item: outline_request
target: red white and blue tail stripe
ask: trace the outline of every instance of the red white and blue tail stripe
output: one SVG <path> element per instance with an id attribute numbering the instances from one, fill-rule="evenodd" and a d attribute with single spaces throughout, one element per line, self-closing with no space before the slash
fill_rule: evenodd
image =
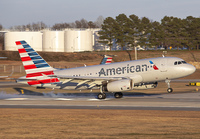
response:
<path id="1" fill-rule="evenodd" d="M 112 61 L 112 57 L 108 55 L 105 55 L 100 64 L 110 64 Z"/>
<path id="2" fill-rule="evenodd" d="M 16 44 L 18 47 L 19 54 L 21 58 L 26 74 L 26 78 L 29 79 L 35 79 L 37 80 L 28 81 L 27 83 L 30 85 L 35 85 L 49 83 L 53 83 L 58 82 L 60 81 L 56 78 L 48 78 L 47 75 L 54 75 L 54 72 L 52 71 L 56 70 L 50 66 L 33 48 L 32 49 L 30 45 L 25 42 L 27 41 L 16 41 Z"/>

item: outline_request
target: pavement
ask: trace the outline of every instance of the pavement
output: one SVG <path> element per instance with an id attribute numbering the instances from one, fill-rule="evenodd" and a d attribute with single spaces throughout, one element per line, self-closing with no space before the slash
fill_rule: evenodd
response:
<path id="1" fill-rule="evenodd" d="M 60 93 L 56 94 L 52 93 L 46 93 L 42 95 L 36 95 L 8 94 L 5 92 L 0 92 L 0 108 L 32 108 L 65 109 L 104 109 L 137 110 L 173 110 L 196 111 L 200 111 L 200 93 L 198 92 L 192 93 L 194 92 L 181 93 L 173 94 L 144 94 L 124 93 L 124 97 L 120 99 L 114 98 L 112 93 L 107 94 L 107 98 L 103 100 L 96 99 L 96 93 Z"/>
<path id="2" fill-rule="evenodd" d="M 166 89 L 165 84 L 161 84 L 158 88 L 150 90 L 144 90 L 139 92 L 134 90 L 131 92 L 124 92 L 124 97 L 120 99 L 115 99 L 113 93 L 107 93 L 107 98 L 103 100 L 97 99 L 98 89 L 96 92 L 92 92 L 88 91 L 75 93 L 65 90 L 54 91 L 46 89 L 41 90 L 35 89 L 32 87 L 28 87 L 24 85 L 13 82 L 0 82 L 0 108 L 40 108 L 47 109 L 45 108 L 52 109 L 104 109 L 137 110 L 173 110 L 196 111 L 200 111 L 200 91 L 195 91 L 196 87 L 192 87 L 184 86 L 184 84 L 176 84 L 174 93 L 166 93 Z"/>

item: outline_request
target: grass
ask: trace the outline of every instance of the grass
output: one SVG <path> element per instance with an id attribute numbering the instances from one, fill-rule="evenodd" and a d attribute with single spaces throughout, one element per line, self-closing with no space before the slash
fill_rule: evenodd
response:
<path id="1" fill-rule="evenodd" d="M 190 111 L 191 112 L 181 111 L 156 111 L 128 110 L 71 110 L 65 109 L 59 110 L 53 109 L 47 110 L 49 109 L 0 109 L 0 138 L 198 138 L 200 135 L 199 122 L 200 124 L 200 112 Z"/>

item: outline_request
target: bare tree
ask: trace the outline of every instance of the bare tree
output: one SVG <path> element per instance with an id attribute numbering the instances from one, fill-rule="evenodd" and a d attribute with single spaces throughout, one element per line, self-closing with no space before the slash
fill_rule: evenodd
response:
<path id="1" fill-rule="evenodd" d="M 94 23 L 95 23 L 96 27 L 101 28 L 104 21 L 104 20 L 103 16 L 99 16 Z"/>
<path id="2" fill-rule="evenodd" d="M 80 20 L 81 26 L 81 28 L 88 28 L 88 21 L 84 19 L 82 19 Z"/>
<path id="3" fill-rule="evenodd" d="M 59 23 L 55 24 L 52 28 L 54 30 L 62 30 L 66 28 L 70 28 L 71 27 L 70 24 L 66 23 Z"/>
<path id="4" fill-rule="evenodd" d="M 42 22 L 36 22 L 38 23 L 34 23 L 30 24 L 30 23 L 26 25 L 20 25 L 11 27 L 10 30 L 21 31 L 27 31 L 25 30 L 33 31 L 37 31 L 47 28 L 47 25 Z"/>
<path id="5" fill-rule="evenodd" d="M 89 21 L 88 24 L 88 28 L 96 28 L 96 25 L 91 21 Z"/>

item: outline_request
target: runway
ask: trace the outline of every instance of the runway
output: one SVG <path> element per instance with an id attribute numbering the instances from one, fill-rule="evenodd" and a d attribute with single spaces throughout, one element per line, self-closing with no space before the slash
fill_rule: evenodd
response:
<path id="1" fill-rule="evenodd" d="M 53 109 L 103 109 L 126 110 L 170 110 L 193 111 L 200 111 L 200 93 L 198 92 L 177 93 L 167 94 L 144 94 L 124 93 L 124 98 L 118 99 L 114 98 L 112 93 L 107 94 L 107 99 L 103 100 L 96 99 L 96 93 L 74 93 L 76 94 L 68 93 L 64 93 L 58 94 L 48 93 L 44 95 L 24 95 L 12 94 L 8 94 L 1 92 L 0 95 L 0 108 L 30 108 Z"/>
<path id="2" fill-rule="evenodd" d="M 152 93 L 145 90 L 141 92 L 134 91 L 132 92 L 124 92 L 124 97 L 120 99 L 115 99 L 112 93 L 107 93 L 107 98 L 104 100 L 100 100 L 96 98 L 98 93 L 93 92 L 89 92 L 69 93 L 69 91 L 60 92 L 64 90 L 60 90 L 56 91 L 48 90 L 45 92 L 46 89 L 42 90 L 34 89 L 33 87 L 29 87 L 19 84 L 12 82 L 0 82 L 0 88 L 3 88 L 0 92 L 0 108 L 30 108 L 53 109 L 101 109 L 136 110 L 171 110 L 194 111 L 200 111 L 200 91 L 194 91 L 194 88 L 186 86 L 181 85 L 183 91 L 177 91 L 173 93 L 167 94 L 169 93 L 163 93 L 161 88 L 163 85 L 161 84 L 160 88 L 154 90 L 156 91 L 160 91 L 160 93 Z M 175 89 L 177 90 L 180 88 L 178 83 Z"/>
<path id="3" fill-rule="evenodd" d="M 12 86 L 13 87 L 27 87 L 28 85 L 18 83 L 14 82 L 0 82 L 0 88 L 7 88 Z"/>

